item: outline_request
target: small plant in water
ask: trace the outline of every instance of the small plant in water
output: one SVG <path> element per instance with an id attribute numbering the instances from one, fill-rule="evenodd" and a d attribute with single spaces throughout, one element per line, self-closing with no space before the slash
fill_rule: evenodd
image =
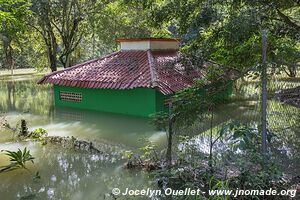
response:
<path id="1" fill-rule="evenodd" d="M 31 155 L 29 150 L 25 147 L 23 151 L 19 149 L 15 152 L 13 151 L 9 151 L 7 150 L 5 154 L 6 155 L 10 157 L 10 161 L 12 162 L 10 165 L 2 167 L 0 167 L 0 173 L 2 172 L 9 171 L 14 169 L 21 168 L 27 169 L 25 165 L 26 163 L 26 162 L 30 161 L 30 162 L 34 163 L 34 157 Z"/>
<path id="2" fill-rule="evenodd" d="M 35 142 L 36 141 L 40 142 L 43 145 L 47 144 L 47 142 L 45 138 L 46 136 L 47 138 L 48 133 L 45 129 L 41 128 L 39 128 L 37 129 L 32 132 L 31 132 L 29 136 L 33 138 Z"/>
<path id="3" fill-rule="evenodd" d="M 33 181 L 37 182 L 37 181 L 41 179 L 41 177 L 39 173 L 40 172 L 36 172 L 36 173 L 33 178 Z"/>
<path id="4" fill-rule="evenodd" d="M 14 163 L 16 163 L 17 168 L 18 167 L 21 167 L 26 169 L 25 164 L 26 162 L 31 161 L 33 164 L 34 162 L 34 157 L 32 157 L 32 154 L 31 156 L 29 149 L 28 151 L 26 147 L 25 147 L 23 151 L 19 149 L 18 150 L 17 152 L 9 151 L 5 151 L 7 152 L 6 155 L 8 155 L 10 157 L 10 161 Z"/>

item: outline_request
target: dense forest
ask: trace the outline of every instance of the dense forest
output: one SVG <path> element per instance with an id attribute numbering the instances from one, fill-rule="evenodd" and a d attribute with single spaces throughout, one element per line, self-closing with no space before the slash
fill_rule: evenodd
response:
<path id="1" fill-rule="evenodd" d="M 197 0 L 189 1 L 175 0 L 171 1 L 165 0 L 147 0 L 143 1 L 127 0 L 113 0 L 109 1 L 91 0 L 35 0 L 31 1 L 23 0 L 1 0 L 1 57 L 1 68 L 25 68 L 32 67 L 40 69 L 50 67 L 52 71 L 56 71 L 57 67 L 67 67 L 78 62 L 103 55 L 117 49 L 116 39 L 123 37 L 129 38 L 138 37 L 175 37 L 181 39 L 182 51 L 193 57 L 193 60 L 212 60 L 222 65 L 242 70 L 256 67 L 261 58 L 261 29 L 268 29 L 268 61 L 272 66 L 285 71 L 291 77 L 296 76 L 296 68 L 300 59 L 299 52 L 299 32 L 300 28 L 299 15 L 299 1 L 293 0 L 260 1 L 256 0 Z"/>

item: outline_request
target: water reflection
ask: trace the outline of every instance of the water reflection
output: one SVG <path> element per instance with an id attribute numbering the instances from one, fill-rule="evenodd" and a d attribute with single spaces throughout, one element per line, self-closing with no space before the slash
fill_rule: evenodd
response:
<path id="1" fill-rule="evenodd" d="M 125 144 L 131 147 L 135 147 L 143 145 L 139 141 L 140 138 L 148 138 L 153 140 L 159 144 L 164 144 L 165 140 L 165 134 L 155 130 L 154 126 L 149 123 L 149 119 L 145 118 L 97 112 L 85 110 L 57 107 L 54 106 L 53 101 L 53 94 L 51 86 L 35 85 L 40 77 L 36 77 L 29 80 L 20 80 L 0 81 L 0 112 L 6 112 L 6 119 L 12 124 L 17 124 L 20 120 L 22 118 L 26 119 L 31 130 L 42 127 L 48 131 L 50 135 L 71 136 L 79 137 L 83 139 L 87 139 L 93 141 L 101 140 L 102 143 L 104 140 L 112 142 Z"/>
<path id="2" fill-rule="evenodd" d="M 14 111 L 21 112 L 28 112 L 43 115 L 47 115 L 51 116 L 53 110 L 52 91 L 49 86 L 37 86 L 36 83 L 38 79 L 37 77 L 29 80 L 14 80 L 0 81 L 0 111 L 5 112 L 10 112 Z"/>
<path id="3" fill-rule="evenodd" d="M 123 160 L 113 159 L 113 155 L 109 156 L 101 156 L 82 153 L 66 149 L 62 149 L 54 145 L 48 145 L 44 147 L 36 143 L 29 143 L 25 144 L 29 148 L 36 159 L 34 164 L 28 164 L 28 170 L 22 169 L 11 171 L 6 173 L 0 174 L 1 184 L 0 186 L 1 196 L 7 199 L 25 198 L 30 199 L 103 199 L 99 197 L 110 192 L 113 187 L 125 188 L 128 187 L 137 188 L 141 185 L 146 187 L 147 181 L 143 173 L 139 172 L 130 172 L 122 169 Z M 34 180 L 33 178 L 38 170 L 42 179 Z M 9 148 L 13 148 L 19 145 L 15 143 Z M 6 163 L 0 160 L 0 165 Z M 0 154 L 0 158 L 4 156 Z"/>
<path id="4" fill-rule="evenodd" d="M 26 119 L 31 130 L 41 127 L 47 130 L 49 135 L 72 136 L 93 141 L 96 147 L 106 153 L 98 155 L 92 155 L 61 148 L 62 147 L 49 144 L 42 146 L 37 143 L 24 142 L 20 143 L 15 141 L 15 137 L 11 132 L 0 129 L 0 150 L 10 150 L 15 151 L 19 148 L 28 147 L 35 159 L 35 164 L 28 164 L 28 170 L 20 169 L 5 173 L 0 174 L 1 183 L 0 188 L 1 199 L 81 199 L 104 199 L 105 195 L 110 192 L 112 188 L 117 187 L 123 188 L 128 187 L 136 188 L 147 187 L 148 179 L 142 173 L 130 172 L 123 169 L 122 167 L 125 161 L 121 159 L 121 154 L 127 150 L 135 149 L 143 145 L 138 139 L 145 138 L 155 141 L 159 144 L 164 145 L 165 141 L 165 133 L 159 132 L 150 124 L 148 119 L 128 116 L 74 109 L 62 108 L 56 108 L 53 104 L 53 94 L 50 86 L 35 85 L 39 77 L 29 78 L 17 78 L 19 79 L 0 81 L 0 114 L 5 113 L 6 120 L 14 127 L 22 118 Z M 0 151 L 0 167 L 9 164 L 9 159 Z M 32 180 L 38 171 L 42 178 L 36 181 Z"/>

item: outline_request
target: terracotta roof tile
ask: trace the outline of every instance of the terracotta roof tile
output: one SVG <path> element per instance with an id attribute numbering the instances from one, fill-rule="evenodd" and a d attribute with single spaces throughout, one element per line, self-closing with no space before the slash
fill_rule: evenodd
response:
<path id="1" fill-rule="evenodd" d="M 173 93 L 186 88 L 192 86 L 194 78 L 201 78 L 201 74 L 196 72 L 188 76 L 182 69 L 182 67 L 178 66 L 174 68 L 166 67 L 165 64 L 177 58 L 178 55 L 176 51 L 149 51 L 119 51 L 108 55 L 104 57 L 88 61 L 60 71 L 54 72 L 43 77 L 39 82 L 43 84 L 47 83 L 51 83 L 56 85 L 76 87 L 87 88 L 97 88 L 122 89 L 145 88 L 156 88 L 165 95 Z"/>

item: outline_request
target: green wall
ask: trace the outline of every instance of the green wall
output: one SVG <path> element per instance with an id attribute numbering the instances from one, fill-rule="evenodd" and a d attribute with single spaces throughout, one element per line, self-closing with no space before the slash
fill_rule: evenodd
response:
<path id="1" fill-rule="evenodd" d="M 88 89 L 73 87 L 67 87 L 54 85 L 55 106 L 62 106 L 94 110 L 108 112 L 140 116 L 147 117 L 150 115 L 162 110 L 164 103 L 164 95 L 160 93 L 155 89 L 141 88 L 123 90 L 109 89 Z M 60 101 L 59 91 L 72 92 L 77 92 L 82 93 L 82 102 Z"/>
<path id="2" fill-rule="evenodd" d="M 89 89 L 74 87 L 67 87 L 54 85 L 55 106 L 61 106 L 92 110 L 115 113 L 131 115 L 147 117 L 160 111 L 168 111 L 167 106 L 164 105 L 165 100 L 167 97 L 162 94 L 158 91 L 154 89 L 146 88 L 126 89 L 122 90 L 112 89 Z M 71 92 L 75 92 L 82 93 L 82 102 L 60 101 L 59 91 Z M 225 90 L 217 94 L 213 100 L 214 101 L 221 103 L 226 101 L 232 93 L 233 84 L 231 83 L 226 86 Z M 200 94 L 205 98 L 205 90 L 199 90 Z"/>

